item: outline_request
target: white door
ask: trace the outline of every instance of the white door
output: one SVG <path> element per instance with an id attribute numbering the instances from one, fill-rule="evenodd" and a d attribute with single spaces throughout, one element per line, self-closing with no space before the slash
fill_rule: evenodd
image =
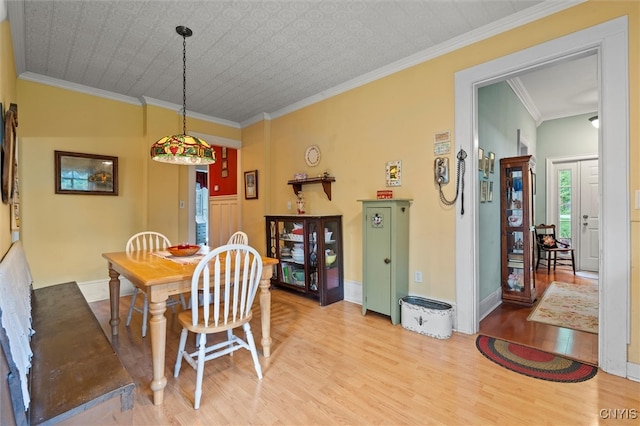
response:
<path id="1" fill-rule="evenodd" d="M 556 224 L 558 237 L 568 240 L 575 249 L 577 270 L 598 272 L 599 263 L 599 220 L 598 159 L 558 159 L 552 160 L 552 171 L 548 177 L 549 181 L 547 200 L 547 223 Z"/>
<path id="2" fill-rule="evenodd" d="M 598 181 L 598 160 L 586 160 L 580 162 L 580 208 L 579 213 L 580 231 L 578 256 L 579 254 L 578 265 L 581 270 L 592 271 L 598 271 L 599 259 L 599 204 Z"/>

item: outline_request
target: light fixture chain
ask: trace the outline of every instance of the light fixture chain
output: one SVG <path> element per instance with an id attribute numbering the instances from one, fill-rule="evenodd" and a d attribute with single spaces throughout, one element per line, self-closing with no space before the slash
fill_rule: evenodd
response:
<path id="1" fill-rule="evenodd" d="M 182 134 L 185 135 L 187 134 L 187 36 L 183 34 L 182 39 Z"/>
<path id="2" fill-rule="evenodd" d="M 186 135 L 186 35 L 183 35 L 183 134 Z"/>

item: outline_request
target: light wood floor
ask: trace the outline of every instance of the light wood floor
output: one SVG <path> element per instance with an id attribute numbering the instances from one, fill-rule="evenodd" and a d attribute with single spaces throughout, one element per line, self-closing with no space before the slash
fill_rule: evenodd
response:
<path id="1" fill-rule="evenodd" d="M 343 301 L 322 308 L 315 301 L 280 290 L 274 290 L 272 307 L 272 357 L 260 359 L 265 378 L 257 380 L 248 351 L 238 351 L 232 356 L 210 361 L 206 364 L 201 408 L 195 412 L 192 404 L 196 373 L 183 363 L 181 375 L 175 380 L 172 375 L 178 343 L 179 329 L 173 314 L 167 311 L 168 323 L 165 402 L 163 406 L 153 406 L 150 388 L 151 368 L 150 339 L 140 337 L 140 315 L 135 315 L 130 330 L 121 323 L 120 334 L 112 343 L 136 382 L 133 418 L 136 425 L 168 424 L 181 425 L 262 424 L 301 425 L 365 424 L 526 425 L 552 424 L 563 425 L 594 424 L 600 422 L 600 409 L 640 408 L 640 384 L 601 372 L 587 382 L 565 384 L 533 379 L 507 370 L 486 359 L 475 347 L 476 336 L 454 333 L 450 339 L 440 340 L 421 335 L 391 324 L 388 317 L 372 313 L 362 316 L 361 306 Z M 101 301 L 90 304 L 108 336 L 109 301 Z M 255 315 L 253 328 L 256 341 L 260 341 L 259 315 Z M 125 313 L 130 298 L 122 298 L 121 314 Z"/>
<path id="2" fill-rule="evenodd" d="M 535 322 L 527 321 L 527 317 L 532 312 L 550 283 L 554 281 L 558 281 L 580 285 L 593 283 L 598 281 L 576 275 L 569 269 L 558 267 L 554 273 L 553 269 L 548 275 L 545 268 L 540 268 L 536 274 L 536 286 L 538 293 L 538 299 L 533 307 L 528 307 L 507 303 L 503 303 L 480 322 L 480 333 L 560 355 L 592 365 L 598 366 L 598 335 L 594 334 Z"/>

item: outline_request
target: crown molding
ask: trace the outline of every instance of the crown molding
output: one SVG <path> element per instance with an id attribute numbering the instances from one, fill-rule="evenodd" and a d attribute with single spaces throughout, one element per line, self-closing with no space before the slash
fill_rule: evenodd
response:
<path id="1" fill-rule="evenodd" d="M 186 115 L 189 117 L 222 125 L 235 128 L 241 128 L 240 123 L 228 120 L 218 118 L 187 110 Z M 141 99 L 144 105 L 151 105 L 175 111 L 182 116 L 183 105 L 160 100 L 142 95 Z"/>
<path id="2" fill-rule="evenodd" d="M 77 92 L 96 96 L 139 106 L 142 105 L 141 101 L 137 98 L 129 96 L 118 94 L 111 92 L 63 80 L 45 76 L 27 71 L 20 74 L 18 78 L 24 80 L 47 85 Z"/>
<path id="3" fill-rule="evenodd" d="M 179 114 L 182 114 L 182 105 L 159 100 L 145 96 L 139 98 L 123 95 L 108 91 L 45 76 L 30 72 L 25 72 L 19 75 L 19 79 L 38 83 L 73 91 L 139 106 L 147 105 L 151 105 L 175 111 Z M 187 110 L 187 116 L 214 123 L 236 128 L 240 128 L 240 124 L 233 121 L 217 118 Z"/>
<path id="4" fill-rule="evenodd" d="M 501 19 L 469 32 L 453 38 L 445 42 L 390 64 L 317 94 L 278 110 L 270 113 L 271 118 L 276 118 L 337 95 L 380 79 L 403 70 L 478 42 L 499 34 L 583 3 L 589 0 L 556 1 L 549 0 L 510 16 Z"/>
<path id="5" fill-rule="evenodd" d="M 270 121 L 271 119 L 271 115 L 267 113 L 262 113 L 254 116 L 240 123 L 241 127 L 242 128 L 243 128 L 261 121 Z"/>
<path id="6" fill-rule="evenodd" d="M 240 123 L 213 117 L 198 113 L 189 113 L 189 116 L 214 123 L 236 128 L 240 128 L 264 120 L 271 120 L 361 86 L 427 61 L 520 26 L 559 12 L 585 2 L 586 0 L 556 1 L 548 0 L 530 8 L 454 38 L 431 48 L 415 54 L 363 75 L 273 112 L 259 114 Z M 151 99 L 143 96 L 141 100 L 73 83 L 41 76 L 33 73 L 25 72 L 26 66 L 24 43 L 24 6 L 22 1 L 8 1 L 8 15 L 11 22 L 14 51 L 14 58 L 17 74 L 23 79 L 111 99 L 140 105 L 144 102 L 181 112 L 181 105 L 175 108 L 175 104 Z"/>
<path id="7" fill-rule="evenodd" d="M 543 120 L 540 112 L 533 101 L 531 97 L 519 78 L 515 77 L 507 80 L 507 84 L 509 85 L 523 105 L 527 110 L 536 123 L 536 126 L 539 126 Z"/>

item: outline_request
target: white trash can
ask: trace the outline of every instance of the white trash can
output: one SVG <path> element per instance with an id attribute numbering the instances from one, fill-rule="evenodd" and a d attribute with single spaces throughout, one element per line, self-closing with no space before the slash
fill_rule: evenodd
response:
<path id="1" fill-rule="evenodd" d="M 401 323 L 403 328 L 429 336 L 440 339 L 446 339 L 452 336 L 453 316 L 453 309 L 452 305 L 438 301 L 415 296 L 405 296 L 398 301 L 401 306 Z"/>

